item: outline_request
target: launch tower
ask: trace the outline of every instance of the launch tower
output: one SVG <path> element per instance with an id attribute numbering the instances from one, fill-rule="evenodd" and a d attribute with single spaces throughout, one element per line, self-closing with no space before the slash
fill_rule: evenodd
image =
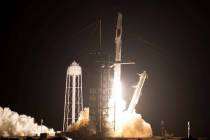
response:
<path id="1" fill-rule="evenodd" d="M 83 102 L 82 85 L 82 70 L 80 66 L 74 61 L 68 68 L 67 70 L 66 81 L 65 97 L 64 110 L 63 128 L 63 132 L 67 130 L 69 125 L 75 123 L 78 119 L 80 111 L 84 110 L 83 109 Z"/>

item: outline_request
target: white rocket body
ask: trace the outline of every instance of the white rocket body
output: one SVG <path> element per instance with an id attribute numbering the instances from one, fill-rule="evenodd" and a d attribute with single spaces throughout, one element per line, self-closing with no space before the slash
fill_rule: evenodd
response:
<path id="1" fill-rule="evenodd" d="M 115 53 L 116 51 L 115 56 L 115 61 L 116 63 L 114 67 L 114 80 L 119 81 L 120 81 L 121 77 L 121 62 L 120 64 L 121 60 L 121 44 L 122 40 L 121 42 L 122 30 L 122 14 L 120 13 L 118 13 L 118 17 L 117 24 L 116 33 L 115 42 L 116 48 Z"/>

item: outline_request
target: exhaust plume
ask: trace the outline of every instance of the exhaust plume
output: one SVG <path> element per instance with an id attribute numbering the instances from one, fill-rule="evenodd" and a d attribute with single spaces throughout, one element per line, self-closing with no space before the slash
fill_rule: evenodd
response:
<path id="1" fill-rule="evenodd" d="M 84 108 L 84 110 L 80 112 L 79 117 L 77 121 L 71 125 L 69 125 L 69 127 L 67 131 L 73 131 L 77 130 L 81 127 L 85 127 L 88 126 L 89 122 L 89 108 Z"/>
<path id="2" fill-rule="evenodd" d="M 113 87 L 112 91 L 112 95 L 109 100 L 109 104 L 110 108 L 109 112 L 109 116 L 107 120 L 103 120 L 102 124 L 107 124 L 102 126 L 103 132 L 105 136 L 112 137 L 124 137 L 141 138 L 145 138 L 152 137 L 152 129 L 150 124 L 145 121 L 144 120 L 141 115 L 136 113 L 135 110 L 136 105 L 138 102 L 142 93 L 142 88 L 144 83 L 147 76 L 145 70 L 143 73 L 139 74 L 139 80 L 136 86 L 134 92 L 133 97 L 127 109 L 126 108 L 126 101 L 122 99 L 121 81 L 114 79 Z M 69 130 L 67 131 L 73 132 L 76 134 L 74 135 L 83 134 L 88 134 L 88 135 L 97 133 L 96 132 L 94 127 L 90 127 L 92 126 L 89 121 L 89 108 L 85 108 L 83 112 L 81 110 L 79 118 L 76 123 L 73 124 L 69 126 Z M 113 129 L 113 124 L 112 126 L 113 119 L 115 123 L 115 129 Z"/>
<path id="3" fill-rule="evenodd" d="M 110 107 L 108 120 L 110 123 L 114 122 L 114 137 L 131 137 L 140 138 L 151 137 L 152 135 L 152 129 L 149 123 L 145 122 L 141 116 L 142 115 L 135 113 L 135 108 L 141 96 L 144 83 L 147 76 L 146 71 L 142 72 L 144 73 L 139 74 L 139 80 L 136 86 L 135 87 L 134 93 L 131 101 L 126 111 L 126 108 L 125 110 L 126 102 L 122 97 L 122 91 L 121 82 L 119 79 L 115 78 L 116 75 L 114 75 L 114 81 L 113 86 L 111 99 L 110 97 L 109 101 Z"/>
<path id="4" fill-rule="evenodd" d="M 50 135 L 54 135 L 54 133 L 55 133 L 53 129 L 50 129 L 43 125 L 41 126 L 34 122 L 34 118 L 24 115 L 20 115 L 16 112 L 12 111 L 7 107 L 4 108 L 0 107 L 0 136 L 6 137 L 11 136 L 31 136 L 40 135 L 40 133 L 47 133 Z"/>
<path id="5" fill-rule="evenodd" d="M 122 114 L 124 114 L 122 118 L 120 119 L 121 123 L 120 122 L 119 128 L 115 133 L 115 137 L 124 137 L 141 138 L 145 138 L 152 137 L 152 129 L 150 124 L 144 121 L 144 120 L 141 115 L 136 113 L 136 112 L 131 113 L 129 112 L 125 112 Z"/>
<path id="6" fill-rule="evenodd" d="M 80 112 L 78 120 L 74 123 L 70 125 L 69 126 L 67 130 L 69 132 L 71 132 L 73 137 L 76 138 L 79 136 L 92 136 L 90 135 L 96 134 L 96 131 L 94 125 L 90 123 L 89 116 L 89 108 L 85 107 L 87 108 L 84 108 L 84 110 Z M 82 139 L 81 137 L 79 138 Z"/>

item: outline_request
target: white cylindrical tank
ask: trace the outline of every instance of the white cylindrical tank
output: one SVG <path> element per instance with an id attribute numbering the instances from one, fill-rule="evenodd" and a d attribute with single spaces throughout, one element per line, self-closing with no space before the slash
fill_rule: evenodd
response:
<path id="1" fill-rule="evenodd" d="M 74 61 L 68 68 L 67 73 L 69 75 L 81 75 L 82 73 L 81 66 L 80 68 L 79 64 Z"/>

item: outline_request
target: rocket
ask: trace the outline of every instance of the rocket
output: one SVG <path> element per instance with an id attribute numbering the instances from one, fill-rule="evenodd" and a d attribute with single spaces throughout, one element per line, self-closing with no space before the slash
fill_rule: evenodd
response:
<path id="1" fill-rule="evenodd" d="M 116 30 L 115 43 L 115 61 L 114 72 L 114 76 L 115 80 L 120 81 L 121 75 L 121 48 L 122 40 L 121 42 L 122 30 L 122 14 L 120 13 L 118 13 L 118 17 Z"/>
<path id="2" fill-rule="evenodd" d="M 122 30 L 122 14 L 120 13 L 118 13 L 117 25 L 116 29 L 115 44 L 115 62 L 113 66 L 114 66 L 114 71 L 113 88 L 114 104 L 113 103 L 114 115 L 114 121 L 113 119 L 114 125 L 114 132 L 115 130 L 116 116 L 116 112 L 120 112 L 119 111 L 117 107 L 119 103 L 117 102 L 117 98 L 121 97 L 121 48 L 122 40 L 121 42 Z"/>

